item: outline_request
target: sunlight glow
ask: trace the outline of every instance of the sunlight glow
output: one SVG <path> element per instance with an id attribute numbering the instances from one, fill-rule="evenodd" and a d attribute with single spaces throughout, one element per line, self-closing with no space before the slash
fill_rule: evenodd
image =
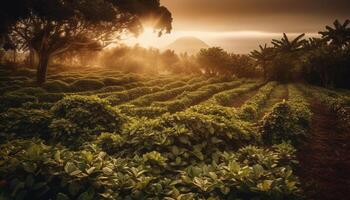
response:
<path id="1" fill-rule="evenodd" d="M 141 46 L 148 47 L 154 46 L 156 43 L 158 38 L 157 34 L 158 35 L 156 31 L 152 30 L 154 29 L 150 27 L 145 27 L 143 32 L 137 39 L 137 44 L 138 42 Z"/>

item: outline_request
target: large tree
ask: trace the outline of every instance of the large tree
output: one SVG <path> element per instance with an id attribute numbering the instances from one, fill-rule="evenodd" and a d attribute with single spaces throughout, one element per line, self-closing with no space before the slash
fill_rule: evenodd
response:
<path id="1" fill-rule="evenodd" d="M 16 0 L 19 7 L 24 9 L 19 15 L 14 17 L 12 22 L 3 26 L 10 40 L 15 44 L 17 48 L 24 50 L 33 50 L 38 57 L 37 80 L 40 85 L 46 81 L 46 73 L 49 61 L 53 56 L 61 54 L 71 50 L 75 50 L 80 48 L 99 49 L 119 40 L 123 35 L 130 34 L 138 34 L 142 29 L 142 20 L 154 20 L 154 28 L 158 30 L 160 35 L 165 32 L 170 32 L 172 20 L 171 14 L 165 7 L 161 6 L 159 0 L 55 0 Z"/>
<path id="2" fill-rule="evenodd" d="M 330 44 L 335 46 L 336 47 L 342 48 L 350 44 L 350 29 L 349 24 L 350 26 L 350 20 L 348 19 L 343 23 L 341 23 L 337 20 L 335 20 L 333 24 L 334 26 L 334 28 L 330 26 L 326 26 L 326 31 L 322 31 L 318 33 L 321 34 L 323 39 L 330 42 Z"/>
<path id="3" fill-rule="evenodd" d="M 200 66 L 202 67 L 205 72 L 205 74 L 211 75 L 215 75 L 226 74 L 231 71 L 230 68 L 230 56 L 226 51 L 219 47 L 213 47 L 205 49 L 201 49 L 197 56 L 197 60 Z"/>
<path id="4" fill-rule="evenodd" d="M 271 67 L 271 63 L 273 60 L 275 56 L 275 52 L 274 48 L 270 47 L 267 47 L 267 44 L 263 45 L 265 46 L 259 45 L 260 50 L 255 50 L 250 53 L 250 57 L 254 59 L 255 60 L 257 65 L 262 69 L 264 78 L 266 81 L 268 78 L 269 67 Z"/>

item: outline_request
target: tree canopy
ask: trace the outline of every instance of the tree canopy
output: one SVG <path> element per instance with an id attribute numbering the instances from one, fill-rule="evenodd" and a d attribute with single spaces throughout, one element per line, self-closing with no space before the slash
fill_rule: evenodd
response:
<path id="1" fill-rule="evenodd" d="M 11 2 L 7 1 L 1 6 L 0 14 L 3 18 L 0 22 L 0 31 L 3 44 L 10 43 L 14 49 L 28 50 L 32 50 L 37 54 L 39 59 L 37 80 L 39 84 L 45 82 L 48 63 L 51 57 L 71 50 L 75 50 L 80 48 L 99 49 L 119 40 L 123 35 L 130 34 L 136 35 L 142 31 L 142 20 L 154 20 L 154 29 L 158 30 L 160 35 L 171 32 L 172 26 L 171 27 L 172 20 L 171 14 L 165 7 L 161 6 L 159 0 L 72 0 L 16 0 Z"/>

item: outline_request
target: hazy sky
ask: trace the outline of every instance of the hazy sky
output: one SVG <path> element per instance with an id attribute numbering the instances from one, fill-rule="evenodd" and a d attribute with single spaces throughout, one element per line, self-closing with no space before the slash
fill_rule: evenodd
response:
<path id="1" fill-rule="evenodd" d="M 218 31 L 247 30 L 281 32 L 316 32 L 326 24 L 331 22 L 337 18 L 345 19 L 350 17 L 350 0 L 161 0 L 162 4 L 168 7 L 173 14 L 174 18 L 174 28 L 184 30 Z"/>
<path id="2" fill-rule="evenodd" d="M 179 37 L 188 35 L 197 37 L 203 40 L 212 46 L 221 46 L 227 50 L 239 53 L 246 53 L 259 44 L 268 42 L 273 38 L 279 38 L 282 32 L 286 32 L 294 36 L 293 33 L 315 33 L 324 29 L 325 25 L 330 24 L 336 19 L 343 20 L 350 17 L 350 0 L 161 0 L 161 4 L 165 5 L 172 13 L 174 20 L 173 25 L 174 29 L 172 34 L 161 39 L 150 40 L 148 45 L 159 47 L 167 44 Z"/>

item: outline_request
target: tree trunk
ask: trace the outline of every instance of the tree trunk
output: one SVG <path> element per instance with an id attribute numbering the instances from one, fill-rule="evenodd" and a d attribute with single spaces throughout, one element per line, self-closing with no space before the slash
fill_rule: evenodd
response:
<path id="1" fill-rule="evenodd" d="M 30 49 L 29 54 L 29 63 L 30 67 L 34 67 L 35 63 L 35 53 L 33 49 Z"/>
<path id="2" fill-rule="evenodd" d="M 37 82 L 39 85 L 43 85 L 41 84 L 45 83 L 46 79 L 47 68 L 48 66 L 50 56 L 45 53 L 41 53 L 40 55 L 39 53 L 39 61 L 37 69 Z"/>
<path id="3" fill-rule="evenodd" d="M 16 63 L 17 59 L 15 58 L 17 57 L 16 54 L 16 50 L 13 50 L 13 63 Z"/>

